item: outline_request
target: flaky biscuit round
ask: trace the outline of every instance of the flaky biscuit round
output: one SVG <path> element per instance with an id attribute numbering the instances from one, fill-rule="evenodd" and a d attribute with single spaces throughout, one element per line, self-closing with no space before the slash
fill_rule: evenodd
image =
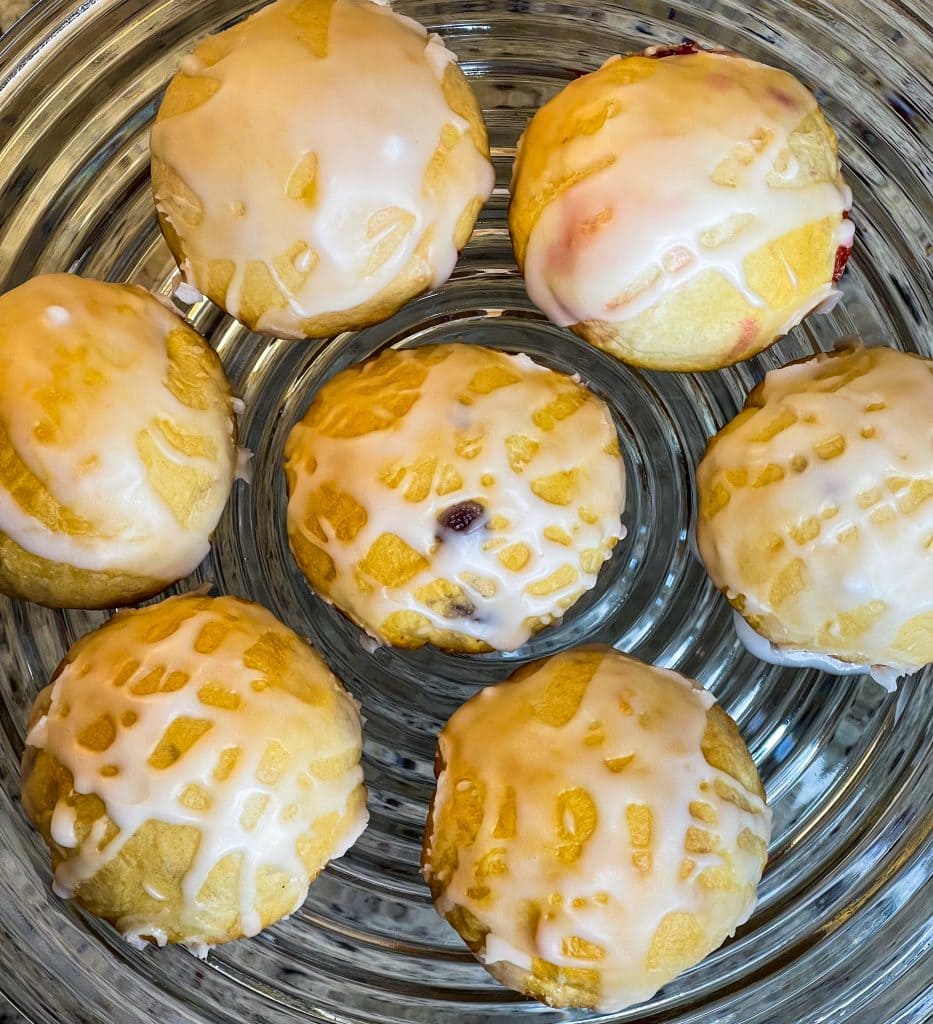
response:
<path id="1" fill-rule="evenodd" d="M 250 935 L 296 910 L 325 862 L 344 853 L 364 828 L 367 819 L 360 761 L 361 733 L 357 707 L 317 654 L 261 606 L 233 598 L 177 597 L 140 610 L 122 613 L 76 643 L 33 707 L 23 764 L 22 805 L 50 847 L 57 894 L 70 896 L 94 914 L 112 922 L 130 943 L 181 943 L 200 956 L 215 944 Z"/>
<path id="2" fill-rule="evenodd" d="M 556 620 L 596 581 L 597 573 L 624 531 L 620 521 L 624 500 L 624 471 L 612 418 L 605 404 L 573 378 L 537 365 L 525 355 L 512 356 L 477 346 L 454 344 L 387 352 L 337 375 L 319 391 L 302 421 L 293 429 L 285 449 L 289 499 L 287 528 L 292 551 L 311 586 L 376 638 L 401 647 L 435 646 L 470 653 L 518 648 L 537 630 Z"/>
<path id="3" fill-rule="evenodd" d="M 209 542 L 232 487 L 236 470 L 235 422 L 230 388 L 218 356 L 197 333 L 143 289 L 58 274 L 38 276 L 0 297 L 0 590 L 12 596 L 58 607 L 107 607 L 134 602 L 153 594 L 194 570 L 209 550 Z"/>
<path id="4" fill-rule="evenodd" d="M 841 176 L 836 140 L 811 93 L 787 73 L 731 54 L 700 51 L 610 58 L 600 70 L 573 81 L 535 114 L 519 143 L 513 174 L 509 221 L 513 246 L 531 298 L 552 320 L 627 363 L 665 370 L 703 370 L 732 364 L 763 349 L 821 303 L 831 299 L 854 235 L 846 216 L 852 197 Z"/>
<path id="5" fill-rule="evenodd" d="M 819 356 L 770 372 L 748 397 L 744 410 L 712 439 L 696 473 L 699 502 L 697 545 L 712 579 L 750 626 L 780 651 L 824 654 L 842 663 L 906 673 L 933 662 L 933 361 L 891 349 L 854 347 Z"/>
<path id="6" fill-rule="evenodd" d="M 436 905 L 493 976 L 506 985 L 549 1004 L 612 1011 L 650 997 L 664 984 L 715 949 L 751 914 L 767 852 L 771 820 L 756 769 L 735 724 L 707 692 L 681 675 L 644 664 L 606 647 L 582 647 L 526 666 L 505 682 L 482 691 L 454 714 L 438 738 L 437 789 L 425 831 L 423 870 Z"/>
<path id="7" fill-rule="evenodd" d="M 487 137 L 480 107 L 453 54 L 415 22 L 369 0 L 277 0 L 232 29 L 202 41 L 169 84 L 151 135 L 153 190 L 162 230 L 187 282 L 252 329 L 287 337 L 323 337 L 383 320 L 416 295 L 447 280 L 494 182 Z"/>

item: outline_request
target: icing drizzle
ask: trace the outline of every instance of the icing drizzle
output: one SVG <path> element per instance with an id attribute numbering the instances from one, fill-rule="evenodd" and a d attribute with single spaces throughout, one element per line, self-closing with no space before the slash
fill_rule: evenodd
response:
<path id="1" fill-rule="evenodd" d="M 776 644 L 754 631 L 748 623 L 737 611 L 733 611 L 733 621 L 739 640 L 750 654 L 770 664 L 795 668 L 813 668 L 833 675 L 850 676 L 866 674 L 871 676 L 877 683 L 890 692 L 896 689 L 899 677 L 905 673 L 884 666 L 844 662 L 829 655 Z"/>
<path id="2" fill-rule="evenodd" d="M 837 160 L 833 181 L 816 180 L 788 144 L 791 133 L 819 110 L 814 96 L 789 74 L 731 54 L 701 51 L 661 56 L 651 74 L 639 80 L 604 85 L 610 112 L 598 130 L 577 134 L 560 147 L 558 179 L 614 158 L 610 165 L 585 176 L 546 205 L 529 237 L 524 270 L 529 296 L 557 325 L 568 326 L 587 321 L 619 323 L 633 319 L 706 270 L 716 270 L 755 308 L 765 303 L 746 278 L 743 267 L 747 256 L 783 234 L 825 218 L 834 218 L 838 247 L 850 248 L 854 232 L 852 222 L 841 215 L 851 207 L 851 193 L 842 181 Z M 806 297 L 784 326 L 785 332 L 834 291 L 829 276 L 823 288 Z M 616 55 L 604 64 L 605 69 L 624 59 Z M 792 286 L 797 286 L 793 270 L 786 268 Z"/>
<path id="3" fill-rule="evenodd" d="M 613 1010 L 650 996 L 678 971 L 660 964 L 657 937 L 668 914 L 694 919 L 705 938 L 700 957 L 717 945 L 753 912 L 772 814 L 761 797 L 707 761 L 701 747 L 714 697 L 679 674 L 641 664 L 607 648 L 581 647 L 537 664 L 530 674 L 483 690 L 454 714 L 438 739 L 442 765 L 432 817 L 433 829 L 426 837 L 424 870 L 442 914 L 466 907 L 487 931 L 481 958 L 487 964 L 505 961 L 532 972 L 537 960 L 590 975 L 596 1009 Z"/>
<path id="4" fill-rule="evenodd" d="M 45 559 L 87 570 L 113 570 L 161 580 L 174 580 L 190 573 L 209 551 L 209 538 L 232 486 L 235 460 L 234 421 L 229 387 L 219 363 L 199 362 L 196 369 L 182 354 L 170 367 L 169 343 L 179 337 L 188 349 L 208 346 L 175 315 L 144 290 L 57 274 L 37 277 L 0 298 L 3 343 L 0 347 L 0 420 L 8 445 L 33 479 L 33 500 L 24 502 L 21 487 L 0 486 L 0 529 L 26 550 Z M 192 495 L 191 504 L 169 503 L 170 488 L 157 479 L 177 472 L 180 492 Z M 154 474 L 153 465 L 163 465 L 163 474 Z"/>
<path id="5" fill-rule="evenodd" d="M 78 643 L 49 691 L 49 707 L 28 732 L 27 745 L 47 751 L 72 774 L 74 793 L 98 795 L 107 810 L 79 844 L 75 829 L 76 813 L 66 793 L 54 807 L 50 837 L 70 854 L 55 871 L 54 892 L 66 898 L 118 855 L 128 840 L 149 820 L 196 827 L 200 834 L 196 855 L 181 884 L 185 908 L 180 925 L 193 929 L 188 938 L 192 951 L 205 953 L 214 937 L 196 931 L 201 887 L 216 864 L 230 854 L 240 854 L 238 911 L 243 935 L 253 935 L 262 927 L 254 888 L 259 867 L 280 869 L 299 888 L 294 910 L 306 896 L 310 873 L 299 853 L 299 841 L 330 814 L 337 819 L 330 856 L 341 856 L 363 830 L 367 820 L 359 759 L 361 735 L 357 706 L 315 652 L 263 608 L 232 598 L 176 597 L 137 612 L 123 613 Z M 177 915 L 170 922 L 160 917 L 159 903 L 166 897 L 148 887 L 145 893 L 155 901 L 150 914 L 127 916 L 116 923 L 129 942 L 139 943 L 145 935 L 164 945 L 168 929 L 180 927 Z M 207 732 L 172 762 L 165 739 L 179 719 L 203 721 Z M 113 738 L 104 750 L 90 749 L 82 740 L 90 726 L 103 718 L 111 723 Z M 101 847 L 110 821 L 120 830 Z"/>
<path id="6" fill-rule="evenodd" d="M 752 627 L 789 659 L 798 651 L 828 656 L 872 674 L 883 686 L 933 660 L 930 632 L 933 621 L 933 367 L 932 361 L 883 347 L 853 348 L 819 356 L 769 373 L 738 418 L 713 439 L 696 473 L 701 512 L 697 525 L 697 545 L 712 579 L 752 622 Z M 770 662 L 769 649 L 759 644 L 752 651 Z"/>
<path id="7" fill-rule="evenodd" d="M 378 414 L 410 393 L 413 403 L 404 415 L 366 433 L 335 430 L 355 412 L 350 399 L 325 387 L 290 436 L 286 449 L 290 486 L 288 532 L 326 550 L 336 569 L 322 594 L 377 636 L 389 614 L 406 610 L 420 613 L 438 630 L 453 630 L 503 651 L 519 647 L 531 636 L 530 620 L 558 620 L 569 602 L 595 584 L 600 566 L 624 530 L 619 518 L 624 505 L 625 475 L 612 419 L 604 403 L 570 378 L 538 365 L 525 355 L 509 355 L 476 346 L 458 344 L 392 352 L 381 391 L 371 384 L 381 365 L 373 361 L 336 379 L 358 379 L 361 396 Z M 360 577 L 369 552 L 386 533 L 399 537 L 422 563 L 419 571 L 397 585 Z M 323 514 L 309 525 L 308 512 L 321 488 L 347 492 L 359 506 L 362 524 L 352 537 Z M 472 611 L 451 618 L 439 604 L 418 597 L 419 588 L 437 579 L 460 585 Z M 416 391 L 399 384 L 406 365 L 432 359 Z M 540 483 L 565 479 L 574 490 L 554 496 Z M 430 479 L 424 487 L 418 471 L 430 466 Z"/>
<path id="8" fill-rule="evenodd" d="M 210 263 L 228 262 L 233 272 L 226 290 L 226 309 L 242 316 L 249 274 L 267 275 L 283 298 L 258 317 L 258 329 L 286 336 L 302 336 L 302 321 L 369 302 L 391 284 L 420 251 L 436 286 L 450 275 L 458 256 L 455 241 L 457 220 L 472 202 L 478 207 L 491 193 L 494 172 L 485 153 L 478 148 L 468 121 L 452 109 L 440 85 L 455 56 L 419 24 L 369 0 L 336 0 L 334 4 L 278 0 L 219 38 L 232 40 L 230 51 L 210 65 L 201 56 L 210 40 L 182 62 L 181 73 L 192 78 L 191 90 L 215 90 L 203 104 L 175 115 L 161 112 L 152 132 L 152 151 L 185 183 L 181 192 L 156 194 L 157 205 L 181 238 L 187 258 L 181 268 L 189 285 L 209 293 Z"/>

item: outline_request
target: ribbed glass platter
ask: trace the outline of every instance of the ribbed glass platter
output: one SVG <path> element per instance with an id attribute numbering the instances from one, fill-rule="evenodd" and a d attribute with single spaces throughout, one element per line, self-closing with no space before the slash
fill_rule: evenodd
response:
<path id="1" fill-rule="evenodd" d="M 394 5 L 444 36 L 478 91 L 490 130 L 498 185 L 451 280 L 381 325 L 322 344 L 279 341 L 250 333 L 205 301 L 181 309 L 219 351 L 245 408 L 240 440 L 254 452 L 254 481 L 237 483 L 208 560 L 178 591 L 202 584 L 258 600 L 319 648 L 364 707 L 371 825 L 350 854 L 327 868 L 296 915 L 256 938 L 219 948 L 204 963 L 177 949 L 134 951 L 108 927 L 52 896 L 47 851 L 25 820 L 19 803 L 19 766 L 29 705 L 71 643 L 107 618 L 103 613 L 59 612 L 0 599 L 0 992 L 34 1024 L 182 1024 L 409 1021 L 436 1024 L 587 1019 L 526 1001 L 493 983 L 434 910 L 417 868 L 438 729 L 465 699 L 529 659 L 595 639 L 702 680 L 738 722 L 759 767 L 775 813 L 774 836 L 757 912 L 732 940 L 641 1008 L 589 1019 L 674 1024 L 918 1023 L 932 1018 L 933 670 L 912 677 L 891 695 L 870 680 L 771 667 L 746 654 L 736 640 L 729 610 L 691 554 L 692 476 L 708 436 L 732 416 L 764 371 L 853 335 L 931 355 L 931 8 L 921 0 L 732 0 L 560 3 L 543 0 L 414 0 Z M 568 81 L 617 53 L 688 39 L 719 44 L 792 71 L 814 90 L 837 133 L 854 203 L 857 243 L 843 282 L 844 299 L 830 315 L 812 317 L 772 350 L 731 370 L 705 374 L 653 374 L 626 368 L 545 321 L 529 302 L 513 261 L 505 224 L 515 141 L 533 111 Z M 592 590 L 564 620 L 515 654 L 462 657 L 364 647 L 357 629 L 312 594 L 290 558 L 285 533 L 284 440 L 322 382 L 340 369 L 384 347 L 461 339 L 517 352 L 580 375 L 612 406 L 628 472 L 627 536 Z M 171 293 L 178 275 L 158 231 L 148 187 L 148 132 L 163 89 L 184 51 L 260 6 L 253 0 L 43 0 L 0 41 L 0 291 L 40 272 L 67 270 Z"/>

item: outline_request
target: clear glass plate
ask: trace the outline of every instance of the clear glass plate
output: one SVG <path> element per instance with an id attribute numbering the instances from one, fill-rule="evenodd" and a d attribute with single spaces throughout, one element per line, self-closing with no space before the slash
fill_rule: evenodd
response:
<path id="1" fill-rule="evenodd" d="M 930 204 L 931 14 L 893 0 L 697 0 L 561 3 L 542 0 L 413 0 L 395 5 L 445 36 L 479 91 L 490 131 L 499 184 L 450 283 L 407 306 L 387 323 L 322 345 L 274 341 L 250 333 L 204 301 L 187 312 L 220 352 L 246 408 L 241 435 L 256 457 L 252 487 L 238 482 L 208 560 L 182 590 L 211 579 L 219 590 L 257 599 L 318 646 L 362 704 L 367 721 L 365 755 L 372 823 L 352 852 L 325 871 L 296 915 L 254 939 L 219 948 L 203 964 L 180 950 L 135 952 L 107 927 L 51 895 L 47 852 L 22 815 L 17 791 L 27 709 L 70 644 L 106 617 L 0 601 L 0 990 L 34 1023 L 400 1021 L 451 1024 L 508 1021 L 524 1014 L 541 1022 L 584 1019 L 522 1000 L 492 981 L 433 910 L 418 871 L 422 827 L 432 787 L 435 734 L 459 703 L 529 659 L 594 638 L 701 679 L 737 720 L 759 766 L 775 812 L 774 837 L 758 910 L 732 941 L 664 989 L 651 1003 L 602 1020 L 687 1023 L 916 1022 L 933 1018 L 931 898 L 931 669 L 887 694 L 870 681 L 764 666 L 738 646 L 727 608 L 689 552 L 693 470 L 708 436 L 731 416 L 766 370 L 852 334 L 933 355 Z M 731 370 L 707 374 L 652 374 L 626 368 L 551 325 L 530 305 L 512 259 L 506 228 L 507 189 L 515 141 L 531 112 L 569 80 L 615 54 L 686 37 L 718 43 L 792 71 L 814 88 L 838 136 L 855 203 L 856 246 L 843 282 L 844 300 L 830 315 L 813 317 L 770 351 Z M 286 549 L 283 441 L 324 378 L 384 346 L 461 339 L 529 354 L 555 367 L 577 372 L 612 405 L 630 480 L 626 538 L 592 590 L 559 625 L 513 656 L 451 657 L 432 651 L 363 650 L 357 630 L 310 593 Z M 260 5 L 248 0 L 44 0 L 0 42 L 0 290 L 41 272 L 65 269 L 170 293 L 178 276 L 158 232 L 148 188 L 147 134 L 163 88 L 183 51 Z"/>

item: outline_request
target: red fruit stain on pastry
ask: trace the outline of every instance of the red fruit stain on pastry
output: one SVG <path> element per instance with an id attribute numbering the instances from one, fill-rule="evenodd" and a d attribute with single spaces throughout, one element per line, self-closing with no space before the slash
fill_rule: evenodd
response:
<path id="1" fill-rule="evenodd" d="M 589 247 L 604 228 L 612 222 L 616 215 L 615 209 L 598 197 L 578 196 L 571 190 L 565 193 L 560 209 L 560 223 L 557 237 L 549 248 L 548 259 L 550 266 L 562 272 L 571 272 L 576 264 L 577 254 Z"/>
<path id="2" fill-rule="evenodd" d="M 832 282 L 837 283 L 841 278 L 851 252 L 852 246 L 851 245 L 840 245 L 836 252 L 833 273 Z M 849 211 L 843 211 L 843 219 L 849 219 Z"/>
<path id="3" fill-rule="evenodd" d="M 759 322 L 754 317 L 746 317 L 739 321 L 739 338 L 728 354 L 729 361 L 733 362 L 738 360 L 757 340 L 760 330 Z"/>
<path id="4" fill-rule="evenodd" d="M 558 214 L 559 219 L 555 236 L 547 247 L 542 268 L 546 279 L 551 280 L 562 278 L 573 279 L 586 264 L 588 250 L 599 242 L 600 233 L 618 217 L 625 218 L 625 207 L 628 197 L 621 196 L 612 198 L 605 195 L 577 196 L 572 188 L 564 193 Z M 557 303 L 559 316 L 569 325 L 586 318 L 561 300 L 557 294 L 552 294 L 552 300 Z"/>
<path id="5" fill-rule="evenodd" d="M 796 98 L 787 92 L 771 85 L 768 89 L 768 94 L 778 103 L 786 109 L 790 111 L 795 111 L 798 107 L 798 103 Z"/>
<path id="6" fill-rule="evenodd" d="M 759 323 L 755 318 L 747 317 L 740 320 L 740 335 L 739 344 L 744 346 L 752 343 L 757 339 L 759 332 Z"/>
<path id="7" fill-rule="evenodd" d="M 661 45 L 647 48 L 642 54 L 647 57 L 660 59 L 673 56 L 683 56 L 697 53 L 705 49 L 692 40 L 679 44 Z"/>

